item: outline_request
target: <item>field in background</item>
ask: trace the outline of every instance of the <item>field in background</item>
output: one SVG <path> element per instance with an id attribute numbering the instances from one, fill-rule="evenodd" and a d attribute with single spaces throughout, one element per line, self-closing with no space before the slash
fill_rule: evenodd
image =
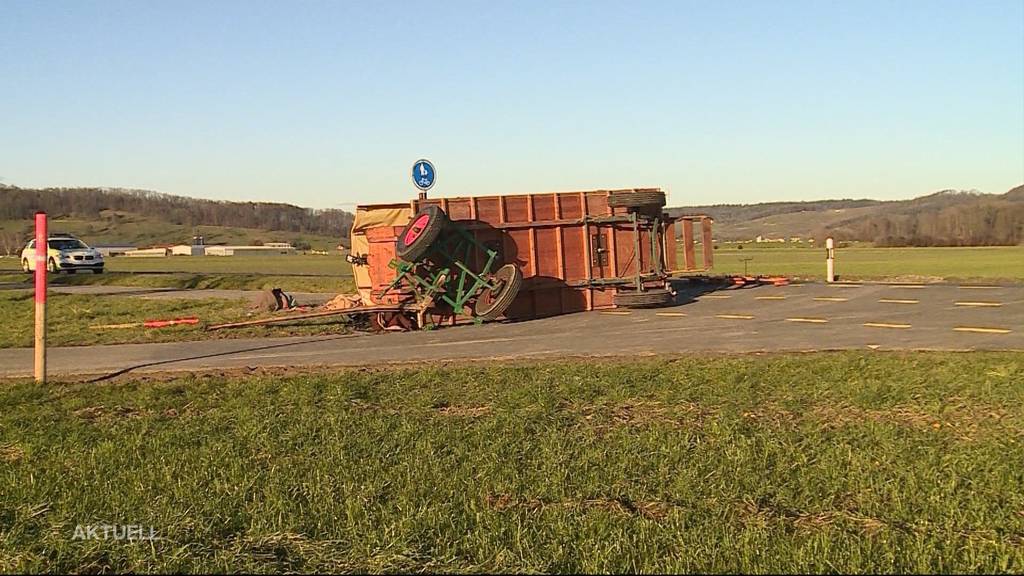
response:
<path id="1" fill-rule="evenodd" d="M 1018 353 L 937 354 L 821 353 L 622 362 L 601 361 L 345 370 L 318 374 L 272 372 L 132 378 L 113 384 L 36 385 L 25 380 L 0 387 L 0 501 L 5 502 L 4 538 L 0 539 L 0 570 L 11 572 L 441 571 L 586 572 L 1020 572 L 1024 565 L 1024 402 L 1024 366 Z M 73 540 L 77 525 L 130 524 L 151 527 L 160 541 Z"/>
<path id="2" fill-rule="evenodd" d="M 840 279 L 853 280 L 999 280 L 1024 281 L 1024 246 L 1006 247 L 980 247 L 878 248 L 860 245 L 836 249 L 836 272 Z M 825 272 L 825 248 L 798 248 L 782 245 L 767 245 L 747 244 L 740 250 L 736 244 L 720 244 L 715 253 L 715 274 L 744 274 L 744 259 L 750 259 L 746 263 L 747 272 L 752 275 L 781 275 L 811 279 L 823 279 Z"/>
<path id="3" fill-rule="evenodd" d="M 211 288 L 261 290 L 277 287 L 293 292 L 351 293 L 355 291 L 350 265 L 337 253 L 329 255 L 135 258 L 123 257 L 110 258 L 107 263 L 108 272 L 102 275 L 83 273 L 52 276 L 54 285 L 99 284 L 150 287 Z M 920 248 L 877 248 L 861 245 L 837 249 L 837 272 L 843 280 L 974 281 L 1024 281 L 1024 247 Z M 748 244 L 739 249 L 737 244 L 723 244 L 715 252 L 714 274 L 730 275 L 744 273 L 745 263 L 748 274 L 778 275 L 821 280 L 824 276 L 824 249 Z M 31 285 L 31 277 L 18 273 L 20 263 L 16 258 L 0 258 L 0 283 Z"/>
<path id="4" fill-rule="evenodd" d="M 350 266 L 339 253 L 329 255 L 198 257 L 187 256 L 158 258 L 114 257 L 106 260 L 106 273 L 98 275 L 88 272 L 81 272 L 71 275 L 63 273 L 49 276 L 53 285 L 112 285 L 146 287 L 191 288 L 208 288 L 258 290 L 280 287 L 288 292 L 316 292 L 331 293 L 354 292 Z M 31 277 L 20 272 L 20 260 L 12 258 L 0 258 L 0 283 L 18 283 L 31 284 Z"/>
<path id="5" fill-rule="evenodd" d="M 143 248 L 158 244 L 175 244 L 190 243 L 193 235 L 202 235 L 207 244 L 219 243 L 237 245 L 248 245 L 258 242 L 308 242 L 313 249 L 333 251 L 342 237 L 341 233 L 336 237 L 294 232 L 270 231 L 249 228 L 218 226 L 192 226 L 177 225 L 156 217 L 148 217 L 135 214 L 104 211 L 104 218 L 85 220 L 69 218 L 52 219 L 49 223 L 50 232 L 73 233 L 89 245 L 123 243 Z M 0 231 L 9 231 L 18 234 L 26 243 L 32 236 L 32 221 L 0 220 Z"/>

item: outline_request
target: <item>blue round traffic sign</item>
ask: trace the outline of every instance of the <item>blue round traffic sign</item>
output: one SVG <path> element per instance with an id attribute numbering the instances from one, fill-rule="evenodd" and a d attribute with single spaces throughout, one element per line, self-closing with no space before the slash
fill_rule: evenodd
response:
<path id="1" fill-rule="evenodd" d="M 431 162 L 425 159 L 420 159 L 414 163 L 412 171 L 412 179 L 417 188 L 426 191 L 434 185 L 436 178 L 435 168 Z"/>

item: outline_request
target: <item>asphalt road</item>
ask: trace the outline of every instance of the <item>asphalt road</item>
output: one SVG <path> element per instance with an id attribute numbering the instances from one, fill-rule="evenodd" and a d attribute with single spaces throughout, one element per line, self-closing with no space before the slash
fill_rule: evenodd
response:
<path id="1" fill-rule="evenodd" d="M 683 303 L 670 308 L 583 313 L 517 323 L 495 323 L 418 332 L 335 336 L 221 340 L 196 342 L 56 348 L 49 351 L 49 371 L 54 374 L 106 374 L 258 366 L 359 365 L 463 359 L 539 358 L 565 356 L 626 356 L 699 352 L 728 353 L 854 349 L 903 350 L 1024 350 L 1024 286 L 889 285 L 879 284 L 799 284 L 781 287 L 763 287 L 723 290 L 680 297 Z M 31 375 L 32 349 L 0 349 L 0 377 Z"/>

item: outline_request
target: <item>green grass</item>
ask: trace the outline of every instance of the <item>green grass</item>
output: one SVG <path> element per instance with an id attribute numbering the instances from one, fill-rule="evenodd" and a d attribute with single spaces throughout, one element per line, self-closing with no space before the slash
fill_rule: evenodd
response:
<path id="1" fill-rule="evenodd" d="M 121 243 L 143 247 L 159 244 L 176 244 L 190 242 L 193 235 L 202 235 L 208 244 L 219 243 L 237 245 L 248 245 L 258 242 L 308 242 L 313 249 L 333 250 L 339 241 L 341 234 L 337 237 L 293 232 L 271 231 L 238 227 L 208 226 L 193 227 L 176 224 L 157 218 L 121 212 L 115 219 L 113 212 L 106 212 L 103 218 L 86 220 L 67 218 L 50 219 L 49 230 L 54 232 L 71 233 L 81 238 L 88 244 L 112 244 Z M 0 220 L 0 230 L 16 231 L 26 241 L 32 237 L 32 221 Z"/>
<path id="2" fill-rule="evenodd" d="M 23 380 L 0 387 L 0 570 L 9 571 L 88 572 L 480 571 L 553 572 L 1022 572 L 1024 565 L 1024 364 L 1019 353 L 937 354 L 822 353 L 818 354 L 529 364 L 484 364 L 297 374 L 203 375 L 41 386 Z M 76 525 L 135 524 L 153 528 L 160 541 L 73 540 Z"/>
<path id="3" fill-rule="evenodd" d="M 143 287 L 208 288 L 251 290 L 261 290 L 279 287 L 291 292 L 351 293 L 355 291 L 350 265 L 340 256 L 336 254 L 331 256 L 310 255 L 274 256 L 132 258 L 134 257 L 116 257 L 106 260 L 106 273 L 97 275 L 90 272 L 49 275 L 51 285 L 110 285 Z M 0 258 L 0 283 L 23 283 L 30 287 L 32 280 L 31 276 L 20 273 L 20 261 L 12 258 Z"/>
<path id="4" fill-rule="evenodd" d="M 47 305 L 48 326 L 47 339 L 50 346 L 66 346 L 206 340 L 220 338 L 329 334 L 347 332 L 349 324 L 343 317 L 329 317 L 281 325 L 262 326 L 206 332 L 205 325 L 266 317 L 266 313 L 253 313 L 247 300 L 209 299 L 150 299 L 126 296 L 105 296 L 50 294 Z M 0 348 L 29 347 L 33 345 L 34 329 L 34 302 L 31 292 L 13 291 L 0 291 Z M 198 316 L 201 324 L 172 326 L 160 328 L 93 328 L 99 325 L 123 324 L 151 320 L 180 318 Z"/>
<path id="5" fill-rule="evenodd" d="M 836 272 L 840 279 L 859 280 L 893 280 L 1024 281 L 1024 246 L 1008 247 L 936 248 L 876 248 L 865 245 L 836 249 Z M 756 247 L 749 244 L 739 250 L 732 244 L 722 244 L 715 252 L 715 274 L 743 274 L 745 258 L 751 259 L 746 264 L 748 273 L 754 275 L 782 275 L 812 279 L 823 279 L 825 272 L 825 248 Z"/>

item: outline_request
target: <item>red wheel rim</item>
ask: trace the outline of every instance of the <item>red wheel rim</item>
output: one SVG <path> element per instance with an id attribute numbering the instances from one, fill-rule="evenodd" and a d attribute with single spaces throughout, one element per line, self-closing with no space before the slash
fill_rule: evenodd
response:
<path id="1" fill-rule="evenodd" d="M 424 230 L 430 218 L 430 214 L 421 214 L 414 222 L 404 237 L 403 241 L 406 246 L 413 244 L 420 236 Z"/>

